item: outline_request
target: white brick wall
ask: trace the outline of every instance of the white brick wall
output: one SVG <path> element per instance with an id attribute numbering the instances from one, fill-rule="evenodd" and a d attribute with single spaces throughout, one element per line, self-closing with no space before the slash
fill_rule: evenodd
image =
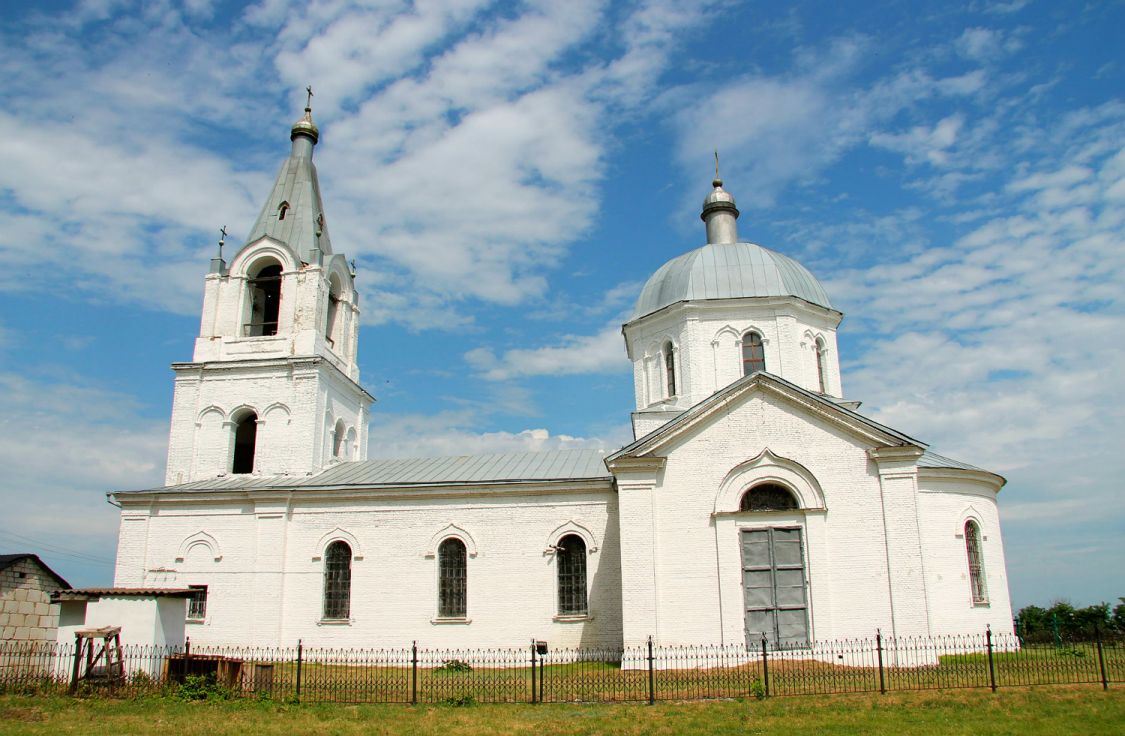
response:
<path id="1" fill-rule="evenodd" d="M 145 516 L 147 520 L 122 522 L 136 532 L 122 533 L 119 556 L 131 570 L 144 569 L 143 581 L 125 574 L 117 583 L 165 586 L 207 585 L 209 598 L 205 623 L 189 623 L 187 634 L 198 643 L 294 644 L 300 638 L 309 646 L 400 647 L 416 640 L 432 647 L 518 646 L 535 637 L 557 646 L 609 645 L 621 641 L 620 587 L 616 495 L 605 485 L 598 489 L 543 493 L 450 493 L 435 497 L 402 495 L 387 497 L 322 499 L 310 493 L 256 503 L 248 500 L 205 503 L 158 501 L 152 513 L 126 508 L 123 515 Z M 570 523 L 593 536 L 588 554 L 589 620 L 574 622 L 554 621 L 557 608 L 554 557 L 546 549 L 553 532 Z M 430 553 L 434 536 L 452 523 L 471 534 L 478 554 L 468 559 L 468 624 L 433 624 L 437 612 L 437 560 Z M 323 543 L 337 528 L 346 531 L 358 543 L 352 568 L 351 624 L 322 624 Z M 198 544 L 178 563 L 176 557 L 183 541 L 203 529 L 218 542 L 222 558 Z"/>
<path id="2" fill-rule="evenodd" d="M 262 474 L 302 474 L 318 471 L 332 462 L 332 434 L 339 419 L 350 438 L 342 458 L 363 460 L 366 456 L 369 397 L 357 384 L 358 310 L 352 279 L 342 255 L 330 256 L 325 265 L 300 264 L 286 246 L 264 239 L 243 249 L 233 260 L 228 275 L 211 274 L 206 277 L 201 332 L 196 344 L 192 363 L 177 364 L 166 481 L 170 485 L 214 477 L 231 471 L 235 412 L 249 408 L 259 417 L 255 469 Z M 247 274 L 264 257 L 283 263 L 278 335 L 246 338 L 242 331 L 249 314 Z M 334 344 L 325 339 L 330 278 L 341 284 Z"/>
<path id="3" fill-rule="evenodd" d="M 658 609 L 655 613 L 624 611 L 624 643 L 641 644 L 656 620 L 658 641 L 667 644 L 740 643 L 744 637 L 739 529 L 800 525 L 804 537 L 812 635 L 819 639 L 870 637 L 880 628 L 884 634 L 919 635 L 982 631 L 986 619 L 999 632 L 1011 626 L 993 492 L 986 482 L 961 474 L 947 489 L 918 491 L 918 467 L 909 459 L 885 469 L 884 475 L 866 453 L 872 441 L 805 413 L 779 396 L 753 391 L 734 400 L 719 413 L 655 453 L 668 456 L 664 470 L 650 473 L 654 508 L 626 502 L 627 492 L 621 489 L 622 536 L 637 543 L 623 547 L 622 570 L 629 596 L 628 580 L 655 576 Z M 726 508 L 716 508 L 716 500 L 728 474 L 767 449 L 806 468 L 822 488 L 826 510 L 800 513 L 712 514 L 737 509 L 737 494 L 732 495 Z M 984 517 L 986 566 L 996 590 L 988 615 L 968 601 L 963 540 L 950 544 L 965 493 L 971 493 Z M 644 529 L 655 527 L 655 563 L 648 563 Z M 783 470 L 765 468 L 759 480 L 785 480 Z M 633 487 L 643 487 L 643 478 L 629 478 Z M 944 555 L 934 552 L 943 543 Z"/>
<path id="4" fill-rule="evenodd" d="M 843 395 L 836 341 L 836 331 L 841 315 L 788 297 L 717 300 L 676 305 L 626 325 L 625 331 L 629 354 L 634 364 L 635 400 L 638 409 L 663 407 L 684 410 L 742 377 L 741 337 L 747 330 L 754 329 L 763 335 L 767 371 L 812 391 L 820 391 L 814 340 L 818 335 L 825 341 L 828 379 L 827 393 L 838 397 Z M 666 397 L 662 347 L 669 339 L 675 347 L 678 395 L 670 400 Z"/>

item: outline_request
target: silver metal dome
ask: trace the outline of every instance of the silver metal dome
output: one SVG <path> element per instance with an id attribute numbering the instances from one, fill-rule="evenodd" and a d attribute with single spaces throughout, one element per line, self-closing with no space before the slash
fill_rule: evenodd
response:
<path id="1" fill-rule="evenodd" d="M 755 244 L 741 242 L 737 243 L 709 244 L 673 259 L 666 263 L 649 278 L 638 299 L 630 322 L 680 301 L 747 297 L 792 296 L 829 309 L 833 308 L 824 287 L 806 268 L 793 259 Z"/>

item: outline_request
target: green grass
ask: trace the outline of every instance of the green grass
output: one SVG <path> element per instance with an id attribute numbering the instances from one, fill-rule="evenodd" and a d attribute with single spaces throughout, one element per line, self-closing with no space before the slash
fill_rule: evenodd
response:
<path id="1" fill-rule="evenodd" d="M 360 734 L 406 734 L 452 736 L 460 734 L 533 734 L 540 736 L 555 734 L 704 734 L 811 733 L 834 734 L 960 734 L 982 736 L 997 734 L 1120 734 L 1125 723 L 1125 689 L 1056 686 L 1049 688 L 1016 688 L 994 694 L 989 691 L 928 692 L 754 700 L 642 704 L 565 705 L 480 705 L 468 707 L 384 705 L 289 705 L 258 701 L 190 702 L 154 697 L 133 699 L 0 696 L 0 734 L 151 734 L 185 736 L 222 736 L 226 734 L 323 734 L 329 736 Z"/>

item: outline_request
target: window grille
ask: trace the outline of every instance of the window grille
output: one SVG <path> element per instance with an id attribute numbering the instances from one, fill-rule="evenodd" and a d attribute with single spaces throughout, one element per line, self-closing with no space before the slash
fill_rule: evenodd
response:
<path id="1" fill-rule="evenodd" d="M 740 504 L 740 511 L 773 511 L 798 509 L 799 505 L 796 498 L 790 490 L 776 483 L 766 483 L 752 488 L 743 495 Z"/>
<path id="2" fill-rule="evenodd" d="M 666 397 L 669 398 L 676 396 L 675 360 L 674 356 L 672 343 L 665 343 L 664 352 L 666 387 Z"/>
<path id="3" fill-rule="evenodd" d="M 467 553 L 465 545 L 460 539 L 448 538 L 442 542 L 438 549 L 439 569 L 439 595 L 438 616 L 445 618 L 464 618 L 467 614 Z"/>
<path id="4" fill-rule="evenodd" d="M 755 332 L 748 332 L 743 336 L 742 349 L 743 375 L 748 375 L 757 371 L 765 371 L 764 346 L 761 336 Z"/>
<path id="5" fill-rule="evenodd" d="M 584 615 L 588 613 L 586 578 L 586 545 L 582 538 L 576 535 L 567 535 L 558 542 L 556 549 L 556 560 L 558 576 L 559 615 Z"/>
<path id="6" fill-rule="evenodd" d="M 972 599 L 974 605 L 980 605 L 988 602 L 987 591 L 984 573 L 979 526 L 972 520 L 966 522 L 964 529 L 964 533 L 968 562 Z"/>
<path id="7" fill-rule="evenodd" d="M 200 620 L 205 619 L 206 615 L 207 593 L 207 586 L 203 585 L 189 585 L 188 588 L 193 592 L 188 601 L 187 619 Z"/>
<path id="8" fill-rule="evenodd" d="M 345 542 L 335 541 L 328 546 L 325 555 L 323 619 L 348 619 L 350 615 L 350 598 L 351 564 L 352 553 L 350 548 Z"/>

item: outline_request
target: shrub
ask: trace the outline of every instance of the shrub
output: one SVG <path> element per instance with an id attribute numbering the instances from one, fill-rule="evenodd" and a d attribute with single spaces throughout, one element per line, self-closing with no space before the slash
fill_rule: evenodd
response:
<path id="1" fill-rule="evenodd" d="M 440 667 L 435 668 L 435 671 L 448 672 L 470 672 L 474 670 L 471 665 L 461 660 L 453 659 L 445 661 Z"/>
<path id="2" fill-rule="evenodd" d="M 178 699 L 188 701 L 211 700 L 227 700 L 232 698 L 233 694 L 230 689 L 216 682 L 215 678 L 212 674 L 185 675 L 184 681 L 176 689 L 173 696 Z"/>

